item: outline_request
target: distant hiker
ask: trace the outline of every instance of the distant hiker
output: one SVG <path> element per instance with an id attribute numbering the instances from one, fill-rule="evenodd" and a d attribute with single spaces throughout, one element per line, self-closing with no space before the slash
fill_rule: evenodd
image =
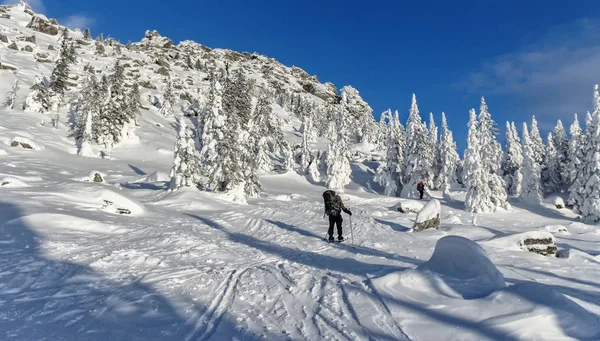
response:
<path id="1" fill-rule="evenodd" d="M 422 181 L 417 184 L 417 189 L 419 193 L 420 197 L 419 199 L 422 200 L 423 198 L 425 186 L 423 182 Z"/>
<path id="2" fill-rule="evenodd" d="M 329 216 L 329 230 L 328 228 L 329 241 L 334 241 L 333 233 L 334 231 L 334 225 L 337 225 L 338 241 L 342 241 L 344 240 L 342 228 L 342 224 L 343 220 L 341 215 L 341 211 L 343 211 L 352 217 L 352 212 L 344 206 L 343 202 L 339 195 L 336 195 L 335 191 L 328 190 L 323 193 L 323 195 L 325 206 L 325 214 Z"/>

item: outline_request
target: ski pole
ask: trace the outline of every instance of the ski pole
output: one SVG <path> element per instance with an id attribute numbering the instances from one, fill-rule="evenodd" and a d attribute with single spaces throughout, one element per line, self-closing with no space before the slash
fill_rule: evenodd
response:
<path id="1" fill-rule="evenodd" d="M 352 217 L 350 214 L 350 222 L 351 236 L 352 244 L 354 244 L 353 232 Z"/>

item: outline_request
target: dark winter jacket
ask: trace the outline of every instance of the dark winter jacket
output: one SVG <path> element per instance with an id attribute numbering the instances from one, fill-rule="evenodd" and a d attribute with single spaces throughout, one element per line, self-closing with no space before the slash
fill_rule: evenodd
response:
<path id="1" fill-rule="evenodd" d="M 332 216 L 336 216 L 340 215 L 341 211 L 343 211 L 347 214 L 352 215 L 351 211 L 346 208 L 340 196 L 335 194 L 334 194 L 330 201 L 330 207 L 325 207 L 326 214 Z"/>
<path id="2" fill-rule="evenodd" d="M 424 191 L 425 186 L 423 182 L 419 182 L 421 183 L 418 183 L 417 188 L 418 191 Z"/>

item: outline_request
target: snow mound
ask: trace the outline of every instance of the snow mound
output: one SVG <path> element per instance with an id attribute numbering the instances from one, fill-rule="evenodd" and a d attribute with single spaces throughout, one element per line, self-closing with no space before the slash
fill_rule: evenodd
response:
<path id="1" fill-rule="evenodd" d="M 588 262 L 597 263 L 600 259 L 600 257 L 591 255 L 585 252 L 575 249 L 562 249 L 557 252 L 556 256 L 559 258 L 574 260 L 578 262 L 583 262 L 590 263 Z"/>
<path id="2" fill-rule="evenodd" d="M 539 229 L 552 233 L 564 233 L 568 234 L 569 232 L 566 226 L 562 225 L 547 225 L 542 227 Z"/>
<path id="3" fill-rule="evenodd" d="M 281 201 L 290 201 L 292 200 L 291 195 L 277 195 L 273 197 L 274 200 Z"/>
<path id="4" fill-rule="evenodd" d="M 557 195 L 550 195 L 544 199 L 544 203 L 548 204 L 553 205 L 557 208 L 564 208 L 565 206 L 564 200 L 559 196 Z"/>
<path id="5" fill-rule="evenodd" d="M 10 145 L 13 147 L 20 147 L 24 149 L 35 150 L 43 150 L 44 148 L 43 146 L 26 137 L 14 137 L 11 141 Z"/>
<path id="6" fill-rule="evenodd" d="M 421 201 L 409 199 L 401 199 L 400 202 L 393 206 L 392 207 L 393 210 L 402 212 L 403 213 L 418 213 L 424 206 L 424 205 Z"/>
<path id="7" fill-rule="evenodd" d="M 144 209 L 141 205 L 126 197 L 118 193 L 109 190 L 105 190 L 99 193 L 100 197 L 104 203 L 102 207 L 103 210 L 111 213 L 131 215 L 139 215 L 143 213 Z"/>
<path id="8" fill-rule="evenodd" d="M 26 187 L 30 186 L 23 181 L 13 177 L 5 177 L 1 179 L 0 180 L 0 187 L 11 188 L 18 188 Z"/>
<path id="9" fill-rule="evenodd" d="M 441 207 L 440 202 L 436 199 L 431 199 L 418 213 L 415 222 L 417 224 L 425 222 L 440 216 L 441 212 Z"/>
<path id="10" fill-rule="evenodd" d="M 517 283 L 486 298 L 496 305 L 509 301 L 513 306 L 519 306 L 519 311 L 494 318 L 493 324 L 505 330 L 510 330 L 519 339 L 534 339 L 539 340 L 558 339 L 550 335 L 565 335 L 560 339 L 571 340 L 598 340 L 600 336 L 600 324 L 596 315 L 592 313 L 552 286 L 534 282 Z M 533 326 L 544 326 L 542 330 Z"/>
<path id="11" fill-rule="evenodd" d="M 148 175 L 138 179 L 133 182 L 137 183 L 142 182 L 148 183 L 163 182 L 167 182 L 171 180 L 171 179 L 168 174 L 162 172 L 156 171 L 154 171 L 154 172 Z"/>
<path id="12" fill-rule="evenodd" d="M 530 231 L 528 232 L 520 233 L 503 237 L 499 237 L 482 243 L 487 246 L 513 251 L 525 251 L 538 252 L 535 250 L 547 250 L 550 246 L 554 247 L 554 251 L 556 251 L 555 242 L 555 238 L 552 233 L 545 231 Z"/>
<path id="13" fill-rule="evenodd" d="M 26 216 L 11 221 L 7 224 L 14 225 L 25 225 L 41 233 L 52 234 L 76 231 L 79 232 L 95 234 L 117 234 L 122 233 L 118 227 L 100 222 L 68 215 L 44 213 L 45 214 L 34 214 Z"/>
<path id="14" fill-rule="evenodd" d="M 174 153 L 173 150 L 171 150 L 163 148 L 158 148 L 157 151 L 158 152 L 162 154 L 171 155 Z"/>
<path id="15" fill-rule="evenodd" d="M 471 298 L 487 296 L 491 292 L 505 287 L 506 285 L 502 274 L 490 260 L 485 250 L 476 243 L 466 238 L 458 236 L 447 236 L 440 239 L 437 243 L 433 254 L 429 260 L 418 267 L 417 270 L 424 271 L 429 271 L 437 274 L 443 276 L 447 283 L 460 293 L 465 298 Z"/>
<path id="16" fill-rule="evenodd" d="M 458 236 L 447 236 L 440 239 L 437 243 L 433 254 L 429 260 L 413 270 L 391 274 L 376 280 L 376 286 L 382 287 L 388 292 L 401 294 L 405 292 L 407 288 L 412 290 L 457 298 L 471 299 L 484 297 L 495 291 L 502 289 L 506 287 L 503 275 L 490 260 L 485 250 L 476 243 L 466 238 Z"/>
<path id="17" fill-rule="evenodd" d="M 80 179 L 81 181 L 88 182 L 104 183 L 105 181 L 105 174 L 101 172 L 97 171 L 91 171 L 87 176 Z"/>
<path id="18" fill-rule="evenodd" d="M 2 149 L 0 149 L 0 156 L 8 155 L 9 154 L 5 151 L 7 150 Z"/>
<path id="19" fill-rule="evenodd" d="M 463 224 L 460 218 L 457 216 L 453 214 L 449 214 L 449 215 L 442 219 L 441 218 L 441 223 L 444 225 L 461 225 Z"/>

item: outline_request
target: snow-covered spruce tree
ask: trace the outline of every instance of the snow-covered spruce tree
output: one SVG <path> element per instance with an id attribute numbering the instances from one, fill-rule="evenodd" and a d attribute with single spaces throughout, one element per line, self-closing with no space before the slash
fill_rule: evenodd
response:
<path id="1" fill-rule="evenodd" d="M 508 195 L 517 196 L 520 194 L 523 176 L 522 177 L 523 157 L 523 151 L 520 138 L 516 129 L 514 122 L 510 123 L 507 120 L 506 125 L 506 146 L 503 165 L 503 174 Z"/>
<path id="2" fill-rule="evenodd" d="M 530 130 L 529 137 L 531 141 L 534 154 L 534 158 L 537 163 L 542 166 L 544 162 L 545 148 L 540 132 L 538 128 L 538 124 L 535 116 L 532 116 L 531 128 Z"/>
<path id="3" fill-rule="evenodd" d="M 406 126 L 406 145 L 404 161 L 404 186 L 402 190 L 402 196 L 413 198 L 418 197 L 417 184 L 422 181 L 426 183 L 430 182 L 432 178 L 432 174 L 431 165 L 433 157 L 430 152 L 429 145 L 427 141 L 428 135 L 427 129 L 420 116 L 415 95 L 413 93 L 411 106 L 408 119 Z"/>
<path id="4" fill-rule="evenodd" d="M 50 98 L 50 91 L 48 87 L 48 82 L 46 78 L 42 76 L 36 76 L 36 80 L 32 86 L 31 91 L 27 97 L 24 106 L 24 110 L 30 112 L 38 112 L 43 113 L 48 111 L 51 109 Z"/>
<path id="5" fill-rule="evenodd" d="M 404 152 L 405 143 L 404 138 L 404 131 L 399 119 L 397 110 L 392 118 L 391 114 L 389 110 L 383 114 L 389 122 L 387 128 L 387 150 L 385 164 L 380 167 L 373 181 L 375 181 L 385 188 L 385 194 L 389 196 L 400 196 L 403 187 L 402 178 L 402 172 Z"/>
<path id="6" fill-rule="evenodd" d="M 8 93 L 4 105 L 7 109 L 13 109 L 16 102 L 17 94 L 20 88 L 18 78 L 13 84 L 12 88 L 11 89 Z"/>
<path id="7" fill-rule="evenodd" d="M 273 168 L 273 163 L 271 157 L 272 147 L 275 143 L 273 133 L 270 129 L 270 121 L 273 114 L 271 97 L 270 93 L 263 89 L 260 89 L 253 115 L 249 147 L 254 149 L 256 156 L 254 161 L 256 170 L 259 171 L 271 171 Z"/>
<path id="8" fill-rule="evenodd" d="M 465 206 L 467 211 L 475 213 L 488 213 L 494 211 L 494 205 L 491 201 L 491 193 L 487 175 L 488 171 L 485 167 L 481 159 L 481 144 L 480 140 L 477 117 L 475 109 L 471 109 L 469 113 L 470 119 L 468 124 L 469 130 L 468 129 L 467 146 L 465 153 L 463 163 L 463 182 L 466 188 Z"/>
<path id="9" fill-rule="evenodd" d="M 501 165 L 503 154 L 499 142 L 496 140 L 497 132 L 496 124 L 491 117 L 485 100 L 482 96 L 481 100 L 480 113 L 478 118 L 479 128 L 479 136 L 481 161 L 486 173 L 487 181 L 490 191 L 490 199 L 493 205 L 493 212 L 498 208 L 510 209 L 507 197 L 505 185 L 500 174 Z"/>
<path id="10" fill-rule="evenodd" d="M 91 39 L 91 33 L 89 28 L 86 28 L 83 34 L 84 39 L 89 40 Z"/>
<path id="11" fill-rule="evenodd" d="M 302 143 L 301 147 L 300 158 L 301 169 L 304 174 L 306 174 L 310 166 L 313 161 L 313 155 L 310 148 L 309 144 L 311 135 L 313 130 L 312 123 L 312 117 L 306 113 L 303 118 L 301 129 L 303 133 Z"/>
<path id="12" fill-rule="evenodd" d="M 169 187 L 172 192 L 184 186 L 189 187 L 195 185 L 199 179 L 198 172 L 199 168 L 198 163 L 199 160 L 197 151 L 189 130 L 186 125 L 184 118 L 181 116 L 178 120 L 179 129 L 175 145 L 173 166 L 170 172 L 171 181 Z"/>
<path id="13" fill-rule="evenodd" d="M 70 69 L 69 65 L 73 62 L 75 57 L 72 53 L 69 41 L 68 29 L 65 28 L 61 37 L 61 45 L 59 53 L 59 57 L 53 70 L 50 79 L 50 89 L 52 92 L 52 104 L 55 110 L 61 105 L 63 100 Z"/>
<path id="14" fill-rule="evenodd" d="M 547 143 L 545 157 L 546 161 L 547 177 L 547 181 L 544 187 L 544 194 L 557 193 L 562 189 L 560 171 L 561 165 L 561 156 L 558 152 L 554 144 L 554 137 L 552 133 L 549 133 Z"/>
<path id="15" fill-rule="evenodd" d="M 221 157 L 223 161 L 221 169 L 222 175 L 216 190 L 224 192 L 236 192 L 236 194 L 242 194 L 247 197 L 257 197 L 261 189 L 256 175 L 255 160 L 256 155 L 250 145 L 251 139 L 247 128 L 252 116 L 252 88 L 241 71 L 236 71 L 232 78 L 226 78 L 223 93 L 223 110 L 226 115 L 226 125 L 224 142 L 221 147 Z"/>
<path id="16" fill-rule="evenodd" d="M 372 114 L 372 110 L 368 104 L 362 99 L 358 91 L 354 88 L 350 86 L 345 86 L 340 90 L 340 95 L 343 99 L 340 104 L 344 106 L 343 112 L 345 113 L 345 120 L 348 131 L 349 141 L 370 143 L 373 133 L 373 125 L 376 124 Z"/>
<path id="17" fill-rule="evenodd" d="M 222 100 L 222 87 L 216 76 L 213 73 L 210 77 L 210 85 L 206 101 L 203 107 L 203 112 L 200 116 L 199 131 L 198 130 L 200 145 L 200 173 L 202 174 L 201 185 L 207 189 L 214 190 L 220 187 L 222 181 L 224 181 L 222 171 L 225 161 L 224 156 L 221 152 L 225 143 L 226 125 L 226 118 L 223 109 Z"/>
<path id="18" fill-rule="evenodd" d="M 84 85 L 76 101 L 76 110 L 75 125 L 71 136 L 75 138 L 79 156 L 93 156 L 91 149 L 91 143 L 98 139 L 94 132 L 98 133 L 94 126 L 97 122 L 96 118 L 101 110 L 101 99 L 102 91 L 98 83 L 94 73 L 88 72 Z"/>
<path id="19" fill-rule="evenodd" d="M 592 113 L 592 119 L 590 127 L 586 131 L 585 157 L 583 171 L 583 204 L 581 208 L 582 219 L 587 223 L 596 224 L 600 221 L 600 99 L 599 86 L 596 84 L 594 88 L 594 109 Z"/>
<path id="20" fill-rule="evenodd" d="M 173 115 L 174 114 L 173 107 L 175 99 L 172 88 L 172 81 L 168 80 L 164 91 L 163 100 L 161 104 L 161 107 L 160 111 L 161 115 L 165 117 L 169 117 Z"/>
<path id="21" fill-rule="evenodd" d="M 379 150 L 383 150 L 387 149 L 388 133 L 388 122 L 392 116 L 391 109 L 389 109 L 382 113 L 378 124 L 376 142 L 377 147 Z"/>
<path id="22" fill-rule="evenodd" d="M 522 141 L 523 145 L 523 181 L 520 196 L 521 200 L 528 203 L 537 204 L 541 202 L 541 191 L 542 193 L 541 185 L 540 166 L 536 159 L 536 142 L 531 140 L 526 123 L 523 123 Z"/>
<path id="23" fill-rule="evenodd" d="M 141 102 L 141 98 L 139 86 L 138 82 L 134 82 L 126 98 L 127 102 L 127 112 L 131 115 L 130 120 L 134 122 L 136 126 L 140 124 L 138 122 L 136 117 L 140 114 Z"/>
<path id="24" fill-rule="evenodd" d="M 442 122 L 440 140 L 440 174 L 439 176 L 441 188 L 445 194 L 448 194 L 452 185 L 457 184 L 457 167 L 460 161 L 460 158 L 457 152 L 457 147 L 447 123 L 446 117 L 444 112 L 442 112 Z"/>
<path id="25" fill-rule="evenodd" d="M 430 187 L 434 189 L 440 189 L 442 185 L 442 181 L 440 178 L 441 169 L 440 168 L 440 154 L 438 134 L 438 128 L 435 123 L 434 117 L 432 112 L 430 112 L 429 123 L 429 138 L 428 138 L 430 153 L 432 156 L 431 168 L 432 170 L 432 177 Z"/>
<path id="26" fill-rule="evenodd" d="M 560 189 L 561 191 L 565 189 L 570 185 L 568 180 L 569 176 L 568 161 L 569 144 L 569 140 L 566 132 L 561 120 L 558 120 L 555 128 L 554 129 L 553 139 L 554 145 L 556 149 L 559 162 Z"/>
<path id="27" fill-rule="evenodd" d="M 330 135 L 330 143 L 327 152 L 327 157 L 326 161 L 327 167 L 327 188 L 340 190 L 350 183 L 351 169 L 349 157 L 349 128 L 346 121 L 347 115 L 345 108 L 347 108 L 346 103 L 348 99 L 346 93 L 342 93 L 341 105 L 339 107 L 339 111 L 337 119 L 335 122 L 337 134 Z"/>
<path id="28" fill-rule="evenodd" d="M 573 206 L 573 210 L 577 213 L 580 213 L 580 208 L 582 204 L 582 198 L 580 189 L 582 188 L 582 172 L 584 156 L 584 138 L 578 119 L 577 114 L 574 115 L 574 120 L 570 127 L 570 131 L 571 139 L 569 140 L 568 163 L 568 167 L 569 195 L 568 204 Z"/>
<path id="29" fill-rule="evenodd" d="M 99 83 L 99 107 L 98 114 L 94 116 L 93 133 L 97 143 L 103 147 L 103 157 L 108 157 L 113 147 L 121 138 L 121 128 L 114 118 L 114 108 L 116 105 L 112 96 L 112 85 L 109 79 L 106 75 L 103 75 Z"/>

